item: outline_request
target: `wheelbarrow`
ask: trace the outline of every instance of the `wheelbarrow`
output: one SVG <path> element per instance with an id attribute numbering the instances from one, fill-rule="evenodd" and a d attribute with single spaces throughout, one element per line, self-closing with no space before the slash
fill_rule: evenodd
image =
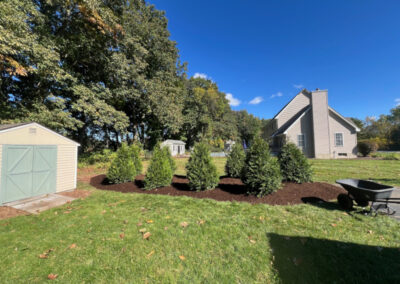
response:
<path id="1" fill-rule="evenodd" d="M 371 201 L 370 212 L 369 210 L 370 215 L 377 215 L 378 211 L 386 210 L 385 214 L 391 215 L 397 213 L 393 208 L 388 205 L 391 203 L 396 203 L 400 204 L 400 198 L 391 198 L 392 191 L 396 188 L 391 186 L 385 185 L 370 181 L 366 180 L 352 179 L 342 179 L 335 182 L 339 184 L 349 193 L 347 194 L 339 194 L 337 199 L 339 204 L 342 208 L 346 210 L 350 210 L 353 208 L 354 202 L 358 205 L 362 207 L 367 207 Z"/>

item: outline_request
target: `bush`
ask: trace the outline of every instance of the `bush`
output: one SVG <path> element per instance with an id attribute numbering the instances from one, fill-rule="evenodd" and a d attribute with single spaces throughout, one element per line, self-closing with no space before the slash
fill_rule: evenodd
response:
<path id="1" fill-rule="evenodd" d="M 187 177 L 189 180 L 189 185 L 191 189 L 197 191 L 215 188 L 218 185 L 219 179 L 215 165 L 213 164 L 208 146 L 203 142 L 195 144 L 195 145 L 188 162 L 186 166 L 187 173 Z"/>
<path id="2" fill-rule="evenodd" d="M 375 152 L 376 152 L 378 148 L 378 144 L 374 141 L 370 140 L 365 140 L 363 141 L 359 141 L 357 145 L 358 151 L 365 157 L 369 155 L 370 153 Z"/>
<path id="3" fill-rule="evenodd" d="M 312 180 L 312 172 L 311 167 L 303 153 L 295 144 L 291 143 L 287 143 L 282 147 L 281 151 L 278 155 L 278 161 L 280 165 L 281 173 L 284 180 L 298 183 L 309 182 Z"/>
<path id="4" fill-rule="evenodd" d="M 116 158 L 112 162 L 107 174 L 107 177 L 110 183 L 122 183 L 134 180 L 136 175 L 136 170 L 135 165 L 132 159 L 130 150 L 126 143 L 122 143 L 121 147 L 116 151 Z"/>
<path id="5" fill-rule="evenodd" d="M 247 153 L 242 178 L 248 189 L 248 193 L 261 197 L 279 189 L 281 185 L 282 178 L 279 165 L 276 159 L 272 158 L 270 153 L 268 144 L 264 140 L 258 137 L 253 140 L 252 144 Z"/>
<path id="6" fill-rule="evenodd" d="M 136 175 L 138 175 L 142 173 L 143 167 L 142 163 L 141 158 L 140 159 L 142 149 L 141 148 L 140 144 L 136 143 L 135 143 L 131 145 L 130 146 L 129 148 L 131 157 L 135 166 L 136 171 Z"/>
<path id="7" fill-rule="evenodd" d="M 245 159 L 245 153 L 243 147 L 240 143 L 235 143 L 232 148 L 232 150 L 228 155 L 225 167 L 225 171 L 227 175 L 231 177 L 240 178 L 243 170 Z"/>
<path id="8" fill-rule="evenodd" d="M 164 155 L 166 156 L 168 160 L 173 174 L 174 174 L 177 168 L 174 160 L 171 154 L 169 147 L 164 147 L 163 146 L 162 151 L 164 151 Z"/>
<path id="9" fill-rule="evenodd" d="M 159 187 L 168 186 L 172 183 L 173 173 L 169 159 L 164 150 L 160 149 L 160 144 L 158 143 L 154 148 L 152 158 L 151 157 L 149 168 L 148 168 L 144 182 L 145 185 L 145 189 L 153 189 Z"/>

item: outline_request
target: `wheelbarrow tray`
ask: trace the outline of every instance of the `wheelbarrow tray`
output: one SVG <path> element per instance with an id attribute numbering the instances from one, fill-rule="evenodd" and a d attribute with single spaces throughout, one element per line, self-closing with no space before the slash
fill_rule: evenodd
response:
<path id="1" fill-rule="evenodd" d="M 385 199 L 390 199 L 394 187 L 377 183 L 375 182 L 365 180 L 353 179 L 343 179 L 335 181 L 343 187 L 343 188 L 347 190 L 352 197 L 356 200 L 375 201 Z"/>

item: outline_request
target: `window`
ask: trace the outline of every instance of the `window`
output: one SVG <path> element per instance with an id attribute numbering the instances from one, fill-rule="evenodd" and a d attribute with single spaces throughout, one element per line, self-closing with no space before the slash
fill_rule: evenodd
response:
<path id="1" fill-rule="evenodd" d="M 335 133 L 335 146 L 342 147 L 343 145 L 343 133 Z"/>
<path id="2" fill-rule="evenodd" d="M 300 147 L 304 148 L 305 146 L 305 135 L 303 134 L 299 134 L 297 137 L 297 146 Z"/>

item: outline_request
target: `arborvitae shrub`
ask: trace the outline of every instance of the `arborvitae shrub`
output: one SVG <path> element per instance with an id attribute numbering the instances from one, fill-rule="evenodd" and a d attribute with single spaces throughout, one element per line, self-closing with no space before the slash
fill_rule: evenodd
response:
<path id="1" fill-rule="evenodd" d="M 142 173 L 143 167 L 142 162 L 140 156 L 142 150 L 140 144 L 137 143 L 133 143 L 129 148 L 131 157 L 135 165 L 136 171 L 136 175 L 138 175 Z"/>
<path id="2" fill-rule="evenodd" d="M 177 168 L 174 160 L 171 154 L 169 147 L 164 147 L 163 146 L 162 151 L 164 151 L 164 155 L 166 156 L 168 160 L 173 174 L 175 173 L 176 169 Z"/>
<path id="3" fill-rule="evenodd" d="M 218 185 L 219 179 L 216 167 L 213 163 L 211 158 L 210 153 L 208 146 L 203 142 L 195 144 L 195 145 L 188 162 L 186 166 L 187 173 L 187 177 L 189 180 L 189 185 L 192 190 L 200 191 L 214 188 Z"/>
<path id="4" fill-rule="evenodd" d="M 281 151 L 278 156 L 278 161 L 280 165 L 281 173 L 284 180 L 299 183 L 310 182 L 312 179 L 312 172 L 311 167 L 303 153 L 297 146 L 292 143 L 287 143 L 282 147 Z"/>
<path id="5" fill-rule="evenodd" d="M 228 155 L 225 167 L 225 171 L 227 175 L 231 177 L 240 178 L 243 170 L 245 159 L 245 153 L 243 147 L 240 143 L 235 143 L 232 148 L 231 152 Z"/>
<path id="6" fill-rule="evenodd" d="M 171 184 L 173 176 L 173 172 L 171 168 L 171 165 L 166 152 L 161 149 L 159 142 L 154 148 L 152 158 L 151 157 L 149 168 L 148 168 L 144 182 L 145 186 L 145 189 L 152 189 L 165 186 L 169 186 Z"/>
<path id="7" fill-rule="evenodd" d="M 248 193 L 260 197 L 271 193 L 280 188 L 282 179 L 279 165 L 276 159 L 273 158 L 270 153 L 268 144 L 262 138 L 258 137 L 254 139 L 254 140 L 246 155 L 245 165 L 242 179 L 248 189 Z"/>
<path id="8" fill-rule="evenodd" d="M 114 183 L 122 183 L 134 180 L 136 175 L 136 170 L 135 165 L 132 159 L 130 150 L 126 143 L 122 143 L 121 147 L 117 150 L 116 157 L 112 162 L 107 174 L 107 178 L 109 182 Z"/>

